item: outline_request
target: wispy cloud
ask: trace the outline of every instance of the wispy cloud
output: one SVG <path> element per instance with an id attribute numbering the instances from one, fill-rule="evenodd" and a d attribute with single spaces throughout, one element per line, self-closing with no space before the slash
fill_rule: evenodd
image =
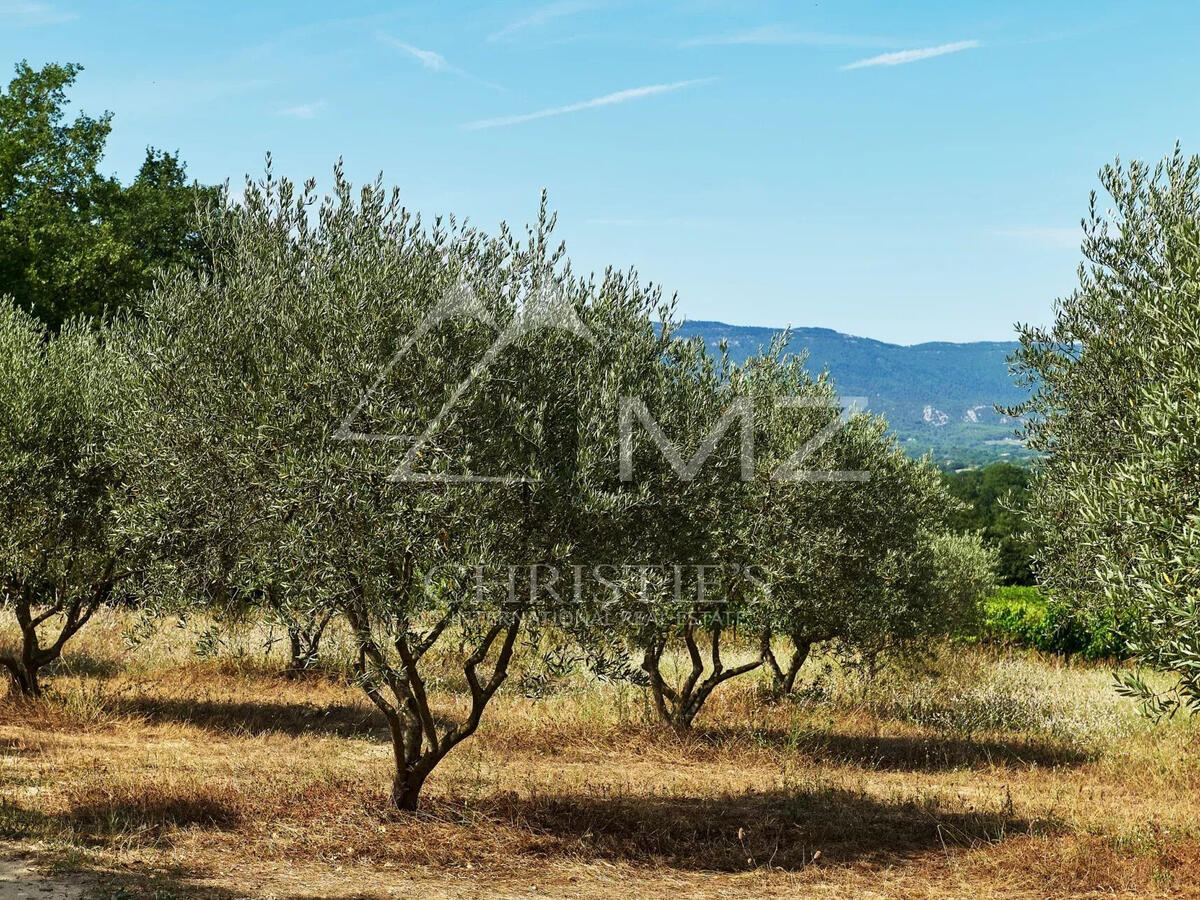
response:
<path id="1" fill-rule="evenodd" d="M 884 47 L 895 46 L 899 42 L 894 39 L 876 36 L 805 31 L 778 24 L 761 26 L 743 31 L 703 36 L 682 41 L 680 47 L 687 47 L 753 45 L 848 47 Z"/>
<path id="2" fill-rule="evenodd" d="M 850 70 L 868 67 L 881 66 L 892 66 L 906 64 L 979 47 L 982 43 L 977 40 L 966 40 L 925 48 L 906 50 L 883 54 L 854 62 L 840 68 L 844 70 Z"/>
<path id="3" fill-rule="evenodd" d="M 1024 226 L 997 230 L 996 234 L 1047 249 L 1079 249 L 1083 234 L 1080 227 L 1036 226 Z"/>
<path id="4" fill-rule="evenodd" d="M 560 0 L 537 9 L 486 37 L 488 41 L 500 41 L 509 39 L 520 32 L 543 26 L 555 20 L 578 14 L 596 8 L 597 4 L 591 0 Z"/>
<path id="5" fill-rule="evenodd" d="M 420 48 L 380 32 L 377 36 L 386 43 L 398 49 L 427 69 L 436 72 L 451 74 L 497 90 L 505 90 L 501 86 L 478 78 L 452 64 L 441 54 L 435 51 Z"/>
<path id="6" fill-rule="evenodd" d="M 422 49 L 391 37 L 383 36 L 385 41 L 403 52 L 417 61 L 423 66 L 434 71 L 445 72 L 461 75 L 467 74 L 460 69 L 449 64 L 445 57 L 435 51 Z"/>
<path id="7" fill-rule="evenodd" d="M 670 83 L 645 86 L 616 92 L 573 104 L 550 108 L 530 113 L 471 122 L 464 125 L 464 130 L 479 130 L 512 125 L 540 119 L 572 113 L 593 108 L 620 104 L 650 96 L 677 91 L 689 87 L 712 82 L 714 78 L 702 78 Z"/>
<path id="8" fill-rule="evenodd" d="M 324 110 L 327 105 L 325 101 L 318 101 L 310 103 L 302 104 L 278 110 L 277 115 L 299 119 L 314 119 Z"/>
<path id="9" fill-rule="evenodd" d="M 39 2 L 0 2 L 0 20 L 11 27 L 34 26 L 60 24 L 78 18 L 75 13 L 58 9 L 49 3 Z"/>

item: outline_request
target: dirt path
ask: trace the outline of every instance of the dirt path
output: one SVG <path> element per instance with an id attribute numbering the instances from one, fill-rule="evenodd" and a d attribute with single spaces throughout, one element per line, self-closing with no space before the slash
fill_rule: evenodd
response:
<path id="1" fill-rule="evenodd" d="M 81 880 L 68 878 L 48 878 L 39 874 L 23 859 L 9 855 L 9 851 L 0 848 L 0 900 L 65 900 L 76 900 L 82 896 L 85 886 Z"/>

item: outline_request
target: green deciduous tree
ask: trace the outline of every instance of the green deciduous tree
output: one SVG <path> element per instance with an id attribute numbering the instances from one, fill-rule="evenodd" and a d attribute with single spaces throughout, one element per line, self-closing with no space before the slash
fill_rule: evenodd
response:
<path id="1" fill-rule="evenodd" d="M 199 265 L 193 221 L 196 202 L 213 191 L 187 182 L 183 164 L 177 155 L 149 149 L 137 177 L 127 188 L 99 171 L 112 115 L 67 117 L 67 93 L 82 67 L 51 63 L 37 70 L 21 62 L 6 90 L 0 92 L 0 294 L 5 294 L 55 328 L 74 315 L 95 315 L 127 303 L 149 285 L 156 269 L 177 264 Z"/>
<path id="2" fill-rule="evenodd" d="M 987 544 L 995 548 L 998 554 L 997 577 L 1002 584 L 1028 586 L 1034 581 L 1030 563 L 1034 548 L 1027 534 L 1024 512 L 1030 472 L 1028 467 L 1005 462 L 997 462 L 982 467 L 943 475 L 946 485 L 952 495 L 965 503 L 965 507 L 953 516 L 952 525 L 959 530 L 981 531 Z"/>

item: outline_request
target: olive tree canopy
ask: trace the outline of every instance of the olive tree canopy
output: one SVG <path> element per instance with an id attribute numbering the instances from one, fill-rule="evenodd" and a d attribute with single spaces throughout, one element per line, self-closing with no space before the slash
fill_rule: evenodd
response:
<path id="1" fill-rule="evenodd" d="M 1024 326 L 1014 366 L 1036 388 L 1030 403 L 1016 411 L 1028 415 L 1027 437 L 1031 446 L 1045 454 L 1030 488 L 1030 520 L 1039 543 L 1034 570 L 1053 600 L 1088 618 L 1124 632 L 1129 645 L 1143 663 L 1176 674 L 1176 687 L 1163 696 L 1155 693 L 1136 674 L 1123 677 L 1123 691 L 1139 699 L 1153 716 L 1200 706 L 1200 452 L 1196 438 L 1200 421 L 1200 157 L 1186 158 L 1179 150 L 1155 167 L 1139 162 L 1106 166 L 1099 176 L 1112 207 L 1102 210 L 1094 194 L 1084 229 L 1079 288 L 1057 303 L 1051 327 Z"/>
<path id="2" fill-rule="evenodd" d="M 130 574 L 132 554 L 119 537 L 120 479 L 107 440 L 119 407 L 105 331 L 78 321 L 68 322 L 57 335 L 6 298 L 0 297 L 0 600 L 6 615 L 14 616 L 20 632 L 20 648 L 0 652 L 0 660 L 20 693 L 40 694 L 40 670 L 58 659 L 67 641 L 78 632 Z"/>

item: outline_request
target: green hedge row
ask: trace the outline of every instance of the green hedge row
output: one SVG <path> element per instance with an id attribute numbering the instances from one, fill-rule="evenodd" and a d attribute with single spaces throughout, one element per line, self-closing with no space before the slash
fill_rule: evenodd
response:
<path id="1" fill-rule="evenodd" d="M 979 637 L 985 641 L 1067 655 L 1079 655 L 1089 659 L 1116 657 L 1123 658 L 1129 655 L 1125 642 L 1118 631 L 1116 621 L 1082 617 L 1076 612 L 1059 604 L 1050 603 L 1035 587 L 1002 587 L 984 602 Z"/>

